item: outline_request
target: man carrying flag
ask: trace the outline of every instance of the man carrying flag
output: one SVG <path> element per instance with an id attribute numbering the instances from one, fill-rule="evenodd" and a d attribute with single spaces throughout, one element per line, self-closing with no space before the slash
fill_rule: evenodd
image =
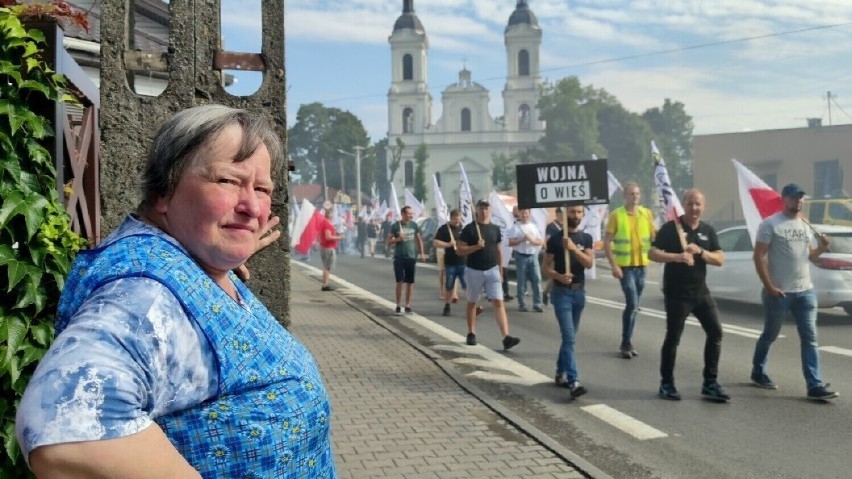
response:
<path id="1" fill-rule="evenodd" d="M 460 210 L 454 209 L 449 213 L 449 221 L 438 227 L 433 240 L 433 246 L 437 248 L 443 258 L 441 267 L 445 277 L 445 283 L 440 286 L 443 292 L 442 296 L 445 302 L 442 312 L 443 316 L 449 316 L 451 309 L 450 302 L 454 303 L 458 301 L 456 290 L 456 278 L 461 284 L 462 288 L 466 290 L 467 286 L 464 278 L 465 258 L 457 254 L 457 242 L 462 230 Z"/>
<path id="2" fill-rule="evenodd" d="M 817 235 L 817 247 L 811 247 L 812 234 L 808 223 L 800 216 L 805 192 L 799 185 L 791 183 L 784 187 L 781 194 L 783 209 L 763 220 L 756 231 L 753 259 L 757 273 L 763 284 L 762 298 L 765 314 L 764 328 L 756 344 L 753 360 L 751 378 L 754 385 L 767 389 L 777 389 L 777 385 L 766 375 L 766 365 L 770 347 L 779 334 L 786 312 L 790 311 L 794 318 L 800 338 L 802 369 L 806 382 L 808 399 L 822 401 L 838 397 L 837 393 L 821 380 L 816 326 L 817 314 L 816 298 L 810 276 L 809 261 L 816 261 L 820 255 L 828 250 L 829 242 L 825 235 Z"/>

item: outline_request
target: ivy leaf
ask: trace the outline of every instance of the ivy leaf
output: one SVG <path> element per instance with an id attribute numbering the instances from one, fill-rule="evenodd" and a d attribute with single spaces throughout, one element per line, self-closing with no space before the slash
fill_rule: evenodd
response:
<path id="1" fill-rule="evenodd" d="M 21 456 L 21 450 L 19 445 L 17 442 L 15 434 L 15 421 L 10 419 L 6 422 L 4 442 L 4 448 L 13 466 Z"/>
<path id="2" fill-rule="evenodd" d="M 20 261 L 15 260 L 7 262 L 7 273 L 9 286 L 7 292 L 11 292 L 16 285 L 25 277 L 33 278 L 40 280 L 42 275 L 42 271 L 34 266 Z"/>
<path id="3" fill-rule="evenodd" d="M 30 344 L 26 344 L 20 349 L 23 353 L 20 364 L 20 367 L 23 368 L 32 363 L 41 359 L 46 353 L 46 349 L 34 346 Z"/>
<path id="4" fill-rule="evenodd" d="M 4 244 L 0 244 L 0 266 L 8 263 L 8 262 L 16 260 L 17 255 L 14 249 L 9 245 Z"/>
<path id="5" fill-rule="evenodd" d="M 19 84 L 19 89 L 29 89 L 38 91 L 42 93 L 46 98 L 51 98 L 51 91 L 48 86 L 36 81 L 32 80 L 25 80 Z"/>
<path id="6" fill-rule="evenodd" d="M 43 310 L 47 300 L 45 291 L 40 286 L 40 282 L 42 275 L 42 271 L 34 267 L 32 271 L 37 271 L 37 275 L 28 275 L 22 283 L 23 289 L 19 296 L 19 301 L 12 307 L 18 309 L 23 309 L 28 306 L 33 305 L 35 309 L 32 315 L 36 316 Z"/>
<path id="7" fill-rule="evenodd" d="M 46 41 L 44 33 L 40 30 L 36 29 L 30 29 L 27 33 L 30 38 L 39 43 L 45 43 Z"/>
<path id="8" fill-rule="evenodd" d="M 39 67 L 40 63 L 36 58 L 31 57 L 26 59 L 27 68 L 27 72 L 31 71 L 35 68 Z"/>
<path id="9" fill-rule="evenodd" d="M 27 325 L 23 320 L 18 317 L 8 317 L 0 329 L 0 333 L 4 335 L 7 339 L 7 347 L 4 359 L 9 366 L 10 372 L 13 375 L 12 382 L 16 381 L 19 373 L 15 374 L 12 370 L 13 366 L 13 361 L 18 350 L 27 332 Z M 16 362 L 15 365 L 20 364 Z"/>
<path id="10" fill-rule="evenodd" d="M 34 42 L 26 42 L 25 47 L 25 51 L 22 57 L 25 58 L 29 57 L 37 53 L 38 53 L 38 45 Z"/>
<path id="11" fill-rule="evenodd" d="M 46 198 L 37 194 L 30 194 L 25 197 L 19 192 L 13 192 L 4 201 L 3 205 L 0 208 L 0 228 L 4 227 L 11 218 L 18 215 L 23 215 L 27 226 L 27 240 L 33 237 L 44 220 L 43 214 L 44 210 L 48 203 Z"/>
<path id="12" fill-rule="evenodd" d="M 54 333 L 52 325 L 48 322 L 43 322 L 43 323 L 30 327 L 30 333 L 33 338 L 37 344 L 42 346 L 46 348 L 49 346 L 52 337 Z"/>

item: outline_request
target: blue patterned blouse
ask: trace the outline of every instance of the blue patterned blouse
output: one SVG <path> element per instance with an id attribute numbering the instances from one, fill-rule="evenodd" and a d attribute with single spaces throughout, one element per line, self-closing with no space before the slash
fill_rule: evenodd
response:
<path id="1" fill-rule="evenodd" d="M 69 442 L 110 439 L 131 435 L 157 423 L 184 457 L 206 477 L 335 477 L 330 441 L 330 405 L 314 360 L 302 345 L 281 327 L 244 285 L 233 277 L 242 302 L 235 302 L 210 280 L 174 239 L 130 216 L 100 247 L 78 256 L 61 299 L 56 339 L 35 372 L 17 411 L 17 436 L 25 457 L 37 446 Z"/>

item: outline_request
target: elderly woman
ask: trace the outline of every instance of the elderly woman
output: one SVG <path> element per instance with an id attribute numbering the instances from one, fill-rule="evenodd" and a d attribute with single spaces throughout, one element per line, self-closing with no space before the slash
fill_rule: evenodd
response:
<path id="1" fill-rule="evenodd" d="M 56 340 L 40 364 L 17 410 L 17 437 L 33 472 L 40 477 L 117 477 L 125 478 L 222 477 L 335 477 L 330 441 L 330 406 L 316 364 L 306 349 L 278 323 L 232 272 L 268 241 L 262 239 L 270 225 L 271 196 L 274 186 L 271 173 L 283 158 L 280 141 L 262 117 L 224 106 L 208 105 L 179 112 L 160 129 L 152 144 L 142 182 L 144 198 L 138 210 L 96 249 L 80 253 L 60 299 Z"/>

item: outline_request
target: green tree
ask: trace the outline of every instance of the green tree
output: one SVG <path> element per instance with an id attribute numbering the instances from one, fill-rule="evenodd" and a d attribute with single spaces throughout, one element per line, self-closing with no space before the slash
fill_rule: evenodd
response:
<path id="1" fill-rule="evenodd" d="M 301 176 L 301 182 L 307 183 L 322 182 L 321 162 L 325 160 L 326 180 L 328 187 L 354 189 L 356 184 L 353 158 L 342 153 L 338 150 L 352 152 L 354 147 L 369 145 L 370 140 L 360 119 L 350 112 L 332 107 L 326 107 L 320 103 L 316 102 L 300 106 L 295 124 L 288 131 L 288 149 L 297 171 Z"/>
<path id="2" fill-rule="evenodd" d="M 407 146 L 405 144 L 398 136 L 395 140 L 395 146 L 391 146 L 388 148 L 390 151 L 390 156 L 388 159 L 388 167 L 390 174 L 388 181 L 393 182 L 395 175 L 401 164 L 402 157 L 404 148 Z"/>
<path id="3" fill-rule="evenodd" d="M 427 144 L 423 143 L 419 145 L 414 154 L 415 162 L 414 189 L 413 193 L 416 198 L 421 201 L 426 199 L 426 185 L 425 170 L 426 162 L 429 157 Z"/>
<path id="4" fill-rule="evenodd" d="M 598 156 L 607 158 L 607 165 L 614 175 L 622 181 L 636 181 L 646 195 L 653 190 L 653 165 L 650 153 L 650 143 L 652 136 L 649 125 L 638 115 L 628 111 L 618 101 L 609 101 L 600 105 L 597 113 L 600 137 L 603 150 Z"/>
<path id="5" fill-rule="evenodd" d="M 692 175 L 692 140 L 694 124 L 691 116 L 687 114 L 683 103 L 666 98 L 662 108 L 656 107 L 646 110 L 642 116 L 649 125 L 661 154 L 666 163 L 672 183 L 676 190 L 680 193 L 693 186 Z"/>
<path id="6" fill-rule="evenodd" d="M 544 159 L 548 161 L 577 161 L 590 159 L 592 154 L 598 154 L 601 150 L 596 112 L 597 103 L 600 93 L 589 86 L 583 87 L 576 76 L 571 76 L 545 88 L 538 104 L 541 117 L 546 123 L 545 135 L 540 141 Z"/>
<path id="7" fill-rule="evenodd" d="M 516 184 L 516 174 L 515 163 L 517 159 L 514 155 L 510 156 L 503 153 L 492 153 L 492 183 L 495 189 L 499 191 L 509 190 L 515 188 Z"/>

